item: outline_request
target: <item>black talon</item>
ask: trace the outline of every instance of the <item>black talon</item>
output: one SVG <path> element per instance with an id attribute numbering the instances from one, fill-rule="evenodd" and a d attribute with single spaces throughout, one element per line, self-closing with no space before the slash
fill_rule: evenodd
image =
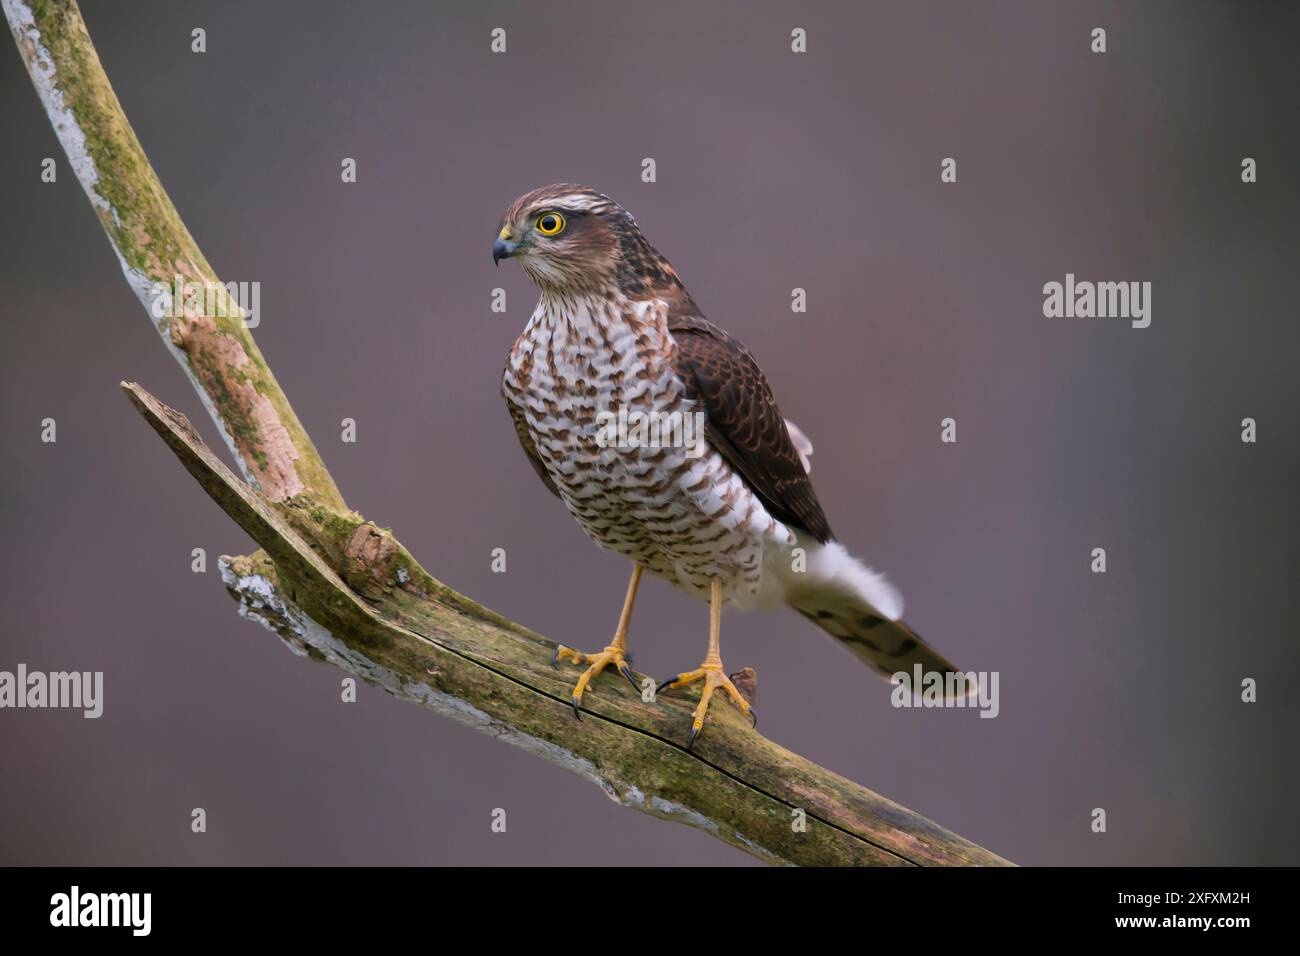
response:
<path id="1" fill-rule="evenodd" d="M 656 696 L 666 688 L 677 680 L 680 675 L 675 675 L 675 676 L 666 680 L 658 685 L 655 692 Z"/>
<path id="2" fill-rule="evenodd" d="M 571 705 L 575 716 L 581 723 L 580 704 L 580 697 L 576 695 L 572 697 Z"/>
<path id="3" fill-rule="evenodd" d="M 694 743 L 701 732 L 702 728 L 698 728 L 692 727 L 692 729 L 686 750 L 691 751 Z"/>
<path id="4" fill-rule="evenodd" d="M 751 725 L 751 729 L 756 729 L 757 723 L 757 718 L 756 711 L 751 707 L 750 711 Z"/>
<path id="5" fill-rule="evenodd" d="M 641 689 L 639 685 L 634 678 L 629 668 L 625 665 L 619 668 L 619 673 L 626 678 L 636 692 L 640 693 Z"/>

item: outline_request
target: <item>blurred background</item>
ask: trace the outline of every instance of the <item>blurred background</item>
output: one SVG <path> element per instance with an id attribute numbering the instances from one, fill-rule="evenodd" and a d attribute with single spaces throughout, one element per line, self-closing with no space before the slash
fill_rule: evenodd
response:
<path id="1" fill-rule="evenodd" d="M 816 444 L 814 481 L 838 537 L 902 588 L 910 623 L 963 668 L 1000 671 L 1000 715 L 892 709 L 887 686 L 794 613 L 726 618 L 725 662 L 756 667 L 765 735 L 1021 864 L 1276 864 L 1293 862 L 1297 833 L 1297 352 L 1297 8 L 1261 3 L 378 3 L 134 2 L 81 4 L 107 73 L 166 189 L 222 279 L 261 282 L 260 346 L 351 504 L 398 536 L 436 577 L 546 635 L 588 649 L 609 639 L 626 585 L 626 562 L 593 547 L 526 465 L 498 391 L 505 354 L 533 308 L 535 292 L 518 268 L 489 259 L 497 219 L 517 194 L 557 180 L 583 182 L 616 197 L 675 265 L 700 306 L 758 355 L 783 407 Z M 0 577 L 0 670 L 104 670 L 104 717 L 57 710 L 0 712 L 0 862 L 34 864 L 735 864 L 755 861 L 700 832 L 625 810 L 562 769 L 363 685 L 356 704 L 340 703 L 340 671 L 293 658 L 271 634 L 237 616 L 214 561 L 254 545 L 206 498 L 116 388 L 134 379 L 186 413 L 223 454 L 215 429 L 129 288 L 10 43 L 0 46 L 0 250 L 6 343 L 0 353 L 0 512 L 8 537 Z M 638 670 L 662 675 L 696 665 L 706 640 L 707 608 L 653 580 L 643 588 L 630 640 Z M 1043 317 L 1042 286 L 1070 272 L 1082 279 L 1152 282 L 1152 323 Z M 940 419 L 957 419 L 957 444 L 939 442 Z M 340 183 L 341 158 L 357 158 L 358 182 Z M 1259 703 L 1240 702 L 1244 677 L 1259 680 Z M 1258 420 L 1258 444 L 1240 442 L 1242 418 Z M 492 28 L 507 29 L 508 53 L 489 52 Z M 807 289 L 808 312 L 791 314 L 791 288 Z M 357 444 L 338 441 L 343 417 L 357 420 Z M 1090 53 L 1090 30 L 1108 30 L 1106 54 Z M 57 183 L 40 182 L 42 158 L 58 159 Z M 192 808 L 207 810 L 208 833 L 190 833 Z M 1107 549 L 1108 573 L 1089 572 L 1094 547 Z M 807 29 L 807 54 L 790 52 L 792 28 Z M 192 548 L 206 548 L 209 572 L 191 573 Z M 57 444 L 40 443 L 44 417 L 57 419 Z M 957 159 L 957 183 L 939 182 L 944 157 Z M 1108 833 L 1090 832 L 1094 807 L 1107 809 Z M 1240 182 L 1245 156 L 1258 161 L 1258 183 Z M 207 53 L 190 52 L 192 28 L 207 30 Z M 495 286 L 507 289 L 508 312 L 489 311 Z M 640 182 L 642 158 L 656 159 L 657 183 Z M 496 547 L 508 550 L 508 574 L 489 568 Z M 507 833 L 489 830 L 496 807 L 508 811 Z"/>

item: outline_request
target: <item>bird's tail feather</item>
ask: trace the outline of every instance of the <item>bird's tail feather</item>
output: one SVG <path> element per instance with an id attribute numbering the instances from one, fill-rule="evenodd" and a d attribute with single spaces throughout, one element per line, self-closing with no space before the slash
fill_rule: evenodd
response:
<path id="1" fill-rule="evenodd" d="M 958 673 L 958 669 L 901 621 L 902 599 L 896 590 L 881 576 L 863 566 L 836 542 L 820 545 L 802 542 L 806 545 L 808 563 L 804 572 L 788 576 L 785 599 L 790 606 L 844 645 L 850 652 L 887 678 L 900 671 L 912 676 L 918 663 L 924 673 Z"/>
<path id="2" fill-rule="evenodd" d="M 954 665 L 932 648 L 903 622 L 886 620 L 864 609 L 846 609 L 840 612 L 824 606 L 811 606 L 791 603 L 792 607 L 840 642 L 852 653 L 887 679 L 900 672 L 906 673 L 911 680 L 919 663 L 923 674 L 936 673 L 942 674 L 959 673 Z M 954 686 L 946 680 L 944 686 Z"/>

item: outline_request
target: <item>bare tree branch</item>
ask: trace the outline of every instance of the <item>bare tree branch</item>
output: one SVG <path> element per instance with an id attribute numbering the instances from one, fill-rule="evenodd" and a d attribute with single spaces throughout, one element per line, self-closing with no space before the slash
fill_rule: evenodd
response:
<path id="1" fill-rule="evenodd" d="M 118 257 L 126 281 L 139 298 L 167 346 L 186 371 L 247 479 L 275 500 L 307 492 L 335 509 L 344 509 L 342 497 L 245 325 L 244 313 L 223 286 L 178 215 L 144 153 L 103 70 L 76 4 L 68 0 L 32 3 L 21 0 L 0 0 L 20 53 L 58 137 Z M 207 310 L 202 303 L 173 302 L 178 275 L 182 283 L 194 283 L 213 291 L 218 308 Z"/>
<path id="2" fill-rule="evenodd" d="M 248 482 L 240 481 L 207 447 L 186 418 L 134 384 L 122 384 L 132 402 L 200 485 L 264 549 L 253 556 L 221 559 L 223 577 L 245 616 L 274 629 L 291 648 L 550 760 L 596 783 L 613 800 L 659 817 L 690 824 L 769 862 L 826 865 L 1003 865 L 1007 861 L 868 790 L 764 739 L 728 707 L 711 711 L 709 731 L 687 752 L 684 738 L 692 703 L 686 696 L 645 702 L 620 681 L 598 681 L 580 723 L 569 710 L 570 675 L 549 666 L 553 643 L 479 605 L 432 578 L 390 534 L 348 509 L 241 320 L 207 316 L 198 308 L 157 322 L 240 462 Z M 154 282 L 171 283 L 173 274 L 218 281 L 162 189 L 128 123 L 100 65 L 75 2 L 0 0 L 41 99 L 132 285 L 147 308 L 156 301 Z"/>
<path id="3" fill-rule="evenodd" d="M 390 533 L 356 516 L 344 517 L 298 498 L 276 504 L 238 480 L 203 443 L 186 418 L 134 384 L 123 384 L 131 400 L 209 495 L 264 549 L 265 555 L 221 560 L 229 589 L 242 601 L 244 615 L 260 619 L 294 646 L 388 690 L 538 754 L 597 783 L 612 800 L 661 817 L 691 824 L 770 862 L 814 864 L 997 864 L 1003 860 L 929 821 L 759 736 L 737 712 L 720 708 L 691 752 L 684 748 L 691 704 L 683 698 L 646 703 L 619 679 L 599 682 L 580 723 L 568 708 L 572 674 L 549 665 L 555 644 L 485 609 L 430 577 Z M 793 827 L 798 809 L 806 815 L 806 831 Z"/>

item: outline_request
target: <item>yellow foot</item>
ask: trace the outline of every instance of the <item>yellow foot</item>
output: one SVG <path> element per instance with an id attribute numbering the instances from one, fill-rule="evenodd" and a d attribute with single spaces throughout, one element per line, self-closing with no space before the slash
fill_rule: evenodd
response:
<path id="1" fill-rule="evenodd" d="M 634 689 L 639 694 L 641 689 L 633 676 L 626 659 L 626 648 L 612 643 L 602 651 L 594 654 L 580 652 L 563 645 L 557 645 L 552 660 L 552 664 L 567 659 L 578 665 L 588 664 L 588 668 L 579 678 L 573 690 L 571 703 L 575 716 L 581 721 L 580 708 L 582 697 L 590 682 L 608 666 L 612 663 L 621 675 L 627 679 Z"/>
<path id="2" fill-rule="evenodd" d="M 705 681 L 700 701 L 694 712 L 688 751 L 692 746 L 702 730 L 710 701 L 715 689 L 721 687 L 725 694 L 740 711 L 751 720 L 751 726 L 756 726 L 756 714 L 751 706 L 724 671 L 720 664 L 704 664 L 695 670 L 680 674 L 663 682 L 657 689 L 656 693 L 669 689 L 676 689 L 700 681 Z"/>

